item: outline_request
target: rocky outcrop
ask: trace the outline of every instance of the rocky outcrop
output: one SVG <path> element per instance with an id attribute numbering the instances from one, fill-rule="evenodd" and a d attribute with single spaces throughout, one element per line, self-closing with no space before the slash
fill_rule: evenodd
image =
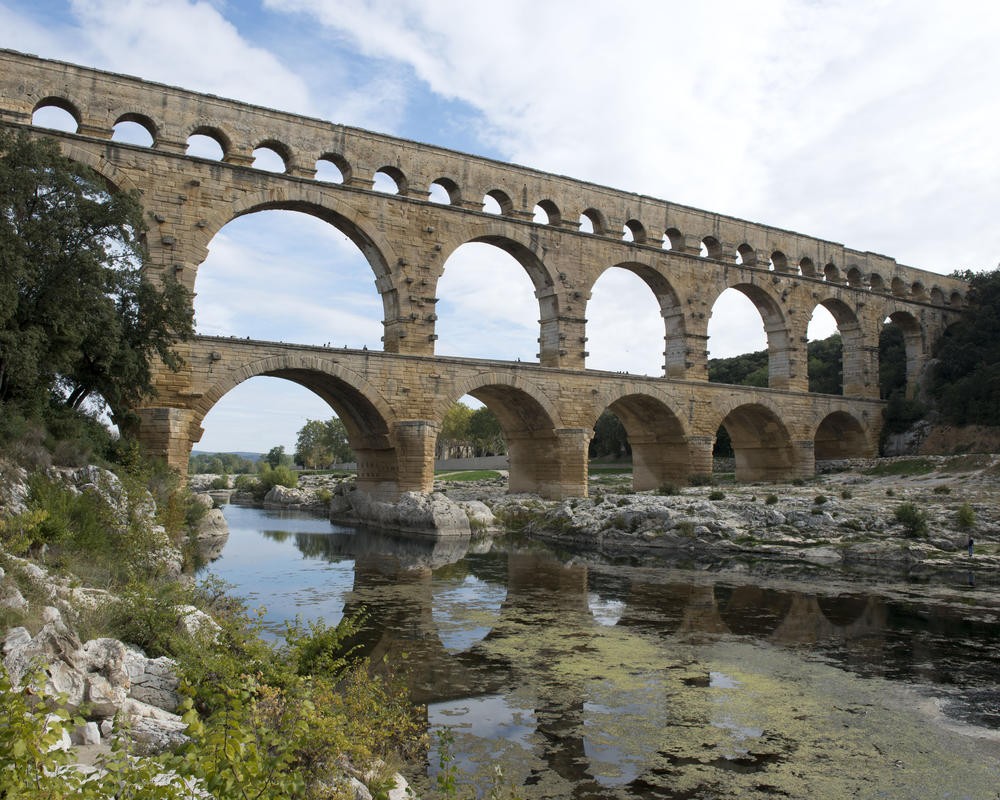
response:
<path id="1" fill-rule="evenodd" d="M 3 640 L 3 664 L 14 686 L 34 686 L 34 692 L 61 699 L 62 705 L 71 713 L 86 712 L 86 724 L 73 733 L 74 744 L 100 744 L 103 738 L 113 735 L 117 726 L 127 728 L 131 739 L 146 752 L 158 752 L 183 741 L 185 725 L 175 712 L 179 704 L 178 679 L 173 661 L 166 658 L 150 659 L 140 651 L 111 638 L 98 638 L 82 643 L 65 623 L 56 607 L 47 607 L 43 612 L 44 626 L 34 637 L 23 626 L 9 630 Z"/>
<path id="2" fill-rule="evenodd" d="M 368 525 L 391 531 L 432 538 L 445 537 L 467 537 L 471 535 L 471 527 L 469 517 L 461 506 L 441 493 L 424 494 L 415 492 L 404 492 L 397 501 L 392 503 L 376 500 L 368 493 L 349 484 L 341 484 L 330 502 L 330 519 L 335 523 Z"/>

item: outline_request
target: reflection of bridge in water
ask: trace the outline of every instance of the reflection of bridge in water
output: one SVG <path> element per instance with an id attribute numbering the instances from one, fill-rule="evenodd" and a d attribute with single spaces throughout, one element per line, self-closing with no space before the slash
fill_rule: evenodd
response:
<path id="1" fill-rule="evenodd" d="M 674 642 L 681 650 L 693 641 L 739 636 L 784 648 L 817 650 L 854 673 L 949 683 L 945 655 L 930 634 L 959 626 L 976 637 L 993 633 L 970 630 L 957 614 L 952 618 L 927 615 L 871 594 L 804 592 L 781 586 L 755 585 L 751 579 L 657 568 L 623 568 L 563 562 L 546 552 L 513 548 L 487 553 L 465 553 L 462 543 L 401 541 L 384 534 L 296 535 L 299 550 L 312 557 L 355 561 L 354 586 L 346 600 L 345 614 L 366 610 L 369 618 L 358 642 L 373 664 L 404 669 L 415 701 L 432 707 L 431 722 L 472 723 L 456 710 L 489 703 L 511 715 L 530 732 L 519 737 L 530 742 L 531 776 L 565 781 L 577 797 L 602 796 L 599 775 L 609 756 L 594 742 L 601 741 L 603 724 L 634 713 L 633 734 L 650 742 L 647 756 L 655 758 L 656 742 L 673 723 L 668 697 L 710 684 L 709 668 L 696 662 L 672 663 Z M 447 628 L 456 622 L 443 598 L 465 586 L 469 596 L 489 594 L 493 604 L 477 605 L 459 650 Z M 608 685 L 627 675 L 642 686 L 637 695 L 609 708 L 604 696 Z M 623 777 L 618 786 L 639 792 L 646 779 L 640 770 Z M 643 762 L 644 746 L 633 742 L 631 756 Z M 701 725 L 711 725 L 711 710 L 703 707 Z M 918 631 L 914 637 L 898 634 L 901 625 Z"/>

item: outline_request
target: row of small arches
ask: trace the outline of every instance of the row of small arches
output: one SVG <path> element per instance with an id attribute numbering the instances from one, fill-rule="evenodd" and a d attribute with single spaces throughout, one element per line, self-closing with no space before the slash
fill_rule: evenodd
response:
<path id="1" fill-rule="evenodd" d="M 961 292 L 953 291 L 948 294 L 938 287 L 927 288 L 921 281 L 907 282 L 897 275 L 888 281 L 875 271 L 865 275 L 857 265 L 849 265 L 843 270 L 832 262 L 820 266 L 807 256 L 795 261 L 778 249 L 767 255 L 744 241 L 731 252 L 714 236 L 707 235 L 698 242 L 698 256 L 717 261 L 728 261 L 737 265 L 767 269 L 776 273 L 800 276 L 940 306 L 963 307 L 964 298 Z M 441 176 L 429 185 L 426 198 L 431 202 L 464 207 L 502 216 L 516 216 L 516 205 L 504 190 L 493 189 L 485 193 L 480 203 L 466 201 L 457 182 Z M 540 224 L 572 229 L 599 236 L 617 236 L 604 214 L 594 208 L 584 209 L 576 223 L 566 220 L 557 204 L 550 199 L 540 199 L 533 209 L 533 221 Z M 50 96 L 37 104 L 32 117 L 32 124 L 74 133 L 80 128 L 80 114 L 67 100 Z M 155 147 L 157 126 L 147 115 L 130 112 L 120 116 L 113 127 L 112 140 L 147 147 Z M 195 129 L 187 141 L 187 155 L 221 161 L 227 157 L 231 148 L 228 137 L 218 128 L 202 126 Z M 271 172 L 286 174 L 292 161 L 290 150 L 281 142 L 265 139 L 254 149 L 252 167 Z M 352 179 L 352 168 L 341 154 L 326 153 L 317 160 L 312 177 L 320 182 L 347 183 Z M 411 196 L 411 188 L 403 171 L 396 166 L 383 166 L 374 173 L 371 189 L 385 193 Z M 655 244 L 641 221 L 631 218 L 624 223 L 620 236 L 623 241 L 644 245 Z M 678 228 L 667 228 L 659 244 L 665 250 L 695 253 Z"/>

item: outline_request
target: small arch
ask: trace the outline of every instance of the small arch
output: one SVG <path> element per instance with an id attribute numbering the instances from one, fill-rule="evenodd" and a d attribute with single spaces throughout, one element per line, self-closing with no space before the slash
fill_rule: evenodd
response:
<path id="1" fill-rule="evenodd" d="M 905 311 L 895 311 L 886 318 L 879 339 L 879 377 L 881 399 L 887 400 L 897 397 L 911 398 L 915 396 L 922 349 L 922 331 L 919 323 L 913 315 Z"/>
<path id="2" fill-rule="evenodd" d="M 683 236 L 678 229 L 672 227 L 665 230 L 662 240 L 662 248 L 665 250 L 683 250 L 684 241 Z"/>
<path id="3" fill-rule="evenodd" d="M 853 265 L 848 269 L 847 276 L 847 281 L 848 285 L 854 288 L 864 288 L 864 283 L 863 274 L 859 268 L 855 265 Z"/>
<path id="4" fill-rule="evenodd" d="M 824 267 L 823 274 L 823 280 L 832 283 L 841 283 L 841 274 L 839 268 L 834 263 L 830 262 Z"/>
<path id="5" fill-rule="evenodd" d="M 514 205 L 511 199 L 506 193 L 499 189 L 493 189 L 485 193 L 483 200 L 483 211 L 487 213 L 505 216 L 513 215 Z"/>
<path id="6" fill-rule="evenodd" d="M 288 164 L 287 151 L 283 152 L 275 147 L 275 143 L 263 143 L 252 151 L 252 155 L 253 159 L 252 166 L 255 169 L 282 174 L 286 173 Z"/>
<path id="7" fill-rule="evenodd" d="M 740 265 L 749 266 L 756 266 L 756 252 L 749 244 L 743 243 L 737 247 L 735 257 L 735 263 Z"/>
<path id="8" fill-rule="evenodd" d="M 951 294 L 949 301 L 949 306 L 953 308 L 962 308 L 964 304 L 964 297 L 960 292 L 956 291 Z"/>
<path id="9" fill-rule="evenodd" d="M 584 225 L 589 225 L 589 232 L 598 235 L 606 235 L 608 228 L 607 220 L 601 212 L 593 208 L 587 208 L 582 212 L 580 220 L 581 224 L 581 231 L 585 230 Z"/>
<path id="10" fill-rule="evenodd" d="M 112 140 L 119 141 L 145 147 L 151 147 L 155 144 L 156 136 L 156 125 L 149 117 L 136 113 L 127 113 L 118 118 L 114 126 Z"/>
<path id="11" fill-rule="evenodd" d="M 919 281 L 914 281 L 911 285 L 910 292 L 911 296 L 914 300 L 923 301 L 927 299 L 925 285 Z"/>
<path id="12" fill-rule="evenodd" d="M 855 417 L 844 411 L 835 411 L 825 417 L 818 426 L 814 438 L 815 461 L 865 457 L 871 454 L 869 441 L 862 425 Z"/>
<path id="13" fill-rule="evenodd" d="M 379 192 L 397 195 L 406 195 L 408 191 L 407 182 L 405 176 L 401 170 L 392 166 L 383 166 L 376 171 L 373 177 L 372 190 Z"/>
<path id="14" fill-rule="evenodd" d="M 549 217 L 544 208 L 536 204 L 533 208 L 533 216 L 532 221 L 537 224 L 544 225 L 549 225 Z"/>
<path id="15" fill-rule="evenodd" d="M 578 229 L 581 233 L 594 234 L 595 232 L 594 225 L 592 220 L 584 214 L 580 214 Z"/>
<path id="16" fill-rule="evenodd" d="M 623 241 L 632 242 L 638 244 L 645 244 L 647 240 L 647 236 L 646 231 L 642 223 L 635 219 L 630 219 L 623 225 Z"/>
<path id="17" fill-rule="evenodd" d="M 869 275 L 869 284 L 871 291 L 875 292 L 884 293 L 885 291 L 885 284 L 884 280 L 880 274 L 874 272 Z"/>
<path id="18" fill-rule="evenodd" d="M 230 150 L 230 143 L 228 138 L 220 129 L 204 126 L 200 126 L 193 130 L 187 140 L 186 155 L 220 161 L 224 159 Z"/>
<path id="19" fill-rule="evenodd" d="M 324 153 L 317 161 L 315 166 L 316 170 L 315 180 L 322 182 L 343 184 L 349 181 L 352 173 L 349 163 L 342 155 L 334 153 Z"/>
<path id="20" fill-rule="evenodd" d="M 557 205 L 552 200 L 544 199 L 539 201 L 535 207 L 536 213 L 535 221 L 539 222 L 538 216 L 537 212 L 540 210 L 545 216 L 545 220 L 544 224 L 555 225 L 559 225 L 562 221 L 561 213 Z"/>
<path id="21" fill-rule="evenodd" d="M 930 298 L 931 303 L 938 306 L 942 306 L 946 304 L 944 293 L 939 287 L 936 286 L 931 289 Z"/>
<path id="22" fill-rule="evenodd" d="M 458 184 L 454 181 L 445 177 L 440 177 L 430 184 L 428 198 L 432 202 L 445 205 L 458 205 L 461 201 L 461 194 Z"/>
<path id="23" fill-rule="evenodd" d="M 786 273 L 789 271 L 788 262 L 787 258 L 783 252 L 779 250 L 775 250 L 771 256 L 769 267 L 775 272 Z"/>
<path id="24" fill-rule="evenodd" d="M 799 262 L 799 270 L 801 275 L 805 277 L 816 277 L 817 274 L 815 264 L 811 258 L 807 257 L 803 257 Z"/>
<path id="25" fill-rule="evenodd" d="M 907 293 L 907 286 L 900 276 L 895 276 L 891 282 L 891 293 L 897 297 L 905 297 Z"/>
<path id="26" fill-rule="evenodd" d="M 82 118 L 79 109 L 72 103 L 64 98 L 54 96 L 50 96 L 39 101 L 33 109 L 31 122 L 33 126 L 71 133 L 78 133 Z"/>
<path id="27" fill-rule="evenodd" d="M 719 260 L 722 256 L 722 250 L 721 243 L 714 236 L 707 236 L 702 239 L 700 256 L 706 258 Z"/>

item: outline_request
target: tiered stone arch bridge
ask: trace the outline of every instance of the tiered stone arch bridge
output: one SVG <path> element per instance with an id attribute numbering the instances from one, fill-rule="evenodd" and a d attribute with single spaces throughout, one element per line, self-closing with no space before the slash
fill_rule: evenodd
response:
<path id="1" fill-rule="evenodd" d="M 57 139 L 67 155 L 92 167 L 117 189 L 138 191 L 149 223 L 147 240 L 153 272 L 176 276 L 193 292 L 212 237 L 232 219 L 266 209 L 290 209 L 313 215 L 341 229 L 365 254 L 384 307 L 384 351 L 373 352 L 199 336 L 181 348 L 187 364 L 178 374 L 163 368 L 156 374 L 156 394 L 139 410 L 141 440 L 183 471 L 206 414 L 233 386 L 258 375 L 278 376 L 307 387 L 326 400 L 343 420 L 358 458 L 360 484 L 382 496 L 432 488 L 435 439 L 447 407 L 467 393 L 485 402 L 503 424 L 510 452 L 510 488 L 556 497 L 587 494 L 587 446 L 598 416 L 609 407 L 621 418 L 633 449 L 635 488 L 643 489 L 709 472 L 715 432 L 724 424 L 735 445 L 738 480 L 767 480 L 811 475 L 817 459 L 874 454 L 883 416 L 878 393 L 878 339 L 887 317 L 902 326 L 906 338 L 908 390 L 913 392 L 934 340 L 956 319 L 968 291 L 967 284 L 829 241 L 498 161 L 70 64 L 0 50 L 0 123 Z M 435 356 L 437 285 L 449 254 L 468 242 L 487 242 L 514 256 L 534 284 L 539 322 L 537 364 Z M 663 376 L 646 378 L 586 369 L 586 306 L 597 278 L 614 266 L 638 274 L 658 300 L 664 323 Z M 759 389 L 707 382 L 707 332 L 714 301 L 732 287 L 752 300 L 764 320 L 769 352 L 769 388 Z M 817 304 L 832 312 L 843 338 L 843 396 L 809 394 L 805 332 Z M 57 106 L 75 119 L 76 132 L 52 131 L 31 124 L 36 111 Z M 136 122 L 149 132 L 150 147 L 112 141 L 115 125 Z M 188 141 L 194 135 L 210 136 L 219 145 L 220 160 L 188 155 Z M 254 151 L 270 149 L 285 165 L 282 173 L 254 169 Z M 323 162 L 337 166 L 340 183 L 315 179 Z M 374 190 L 377 173 L 392 179 L 397 193 Z M 431 187 L 441 189 L 449 202 L 431 202 Z"/>

